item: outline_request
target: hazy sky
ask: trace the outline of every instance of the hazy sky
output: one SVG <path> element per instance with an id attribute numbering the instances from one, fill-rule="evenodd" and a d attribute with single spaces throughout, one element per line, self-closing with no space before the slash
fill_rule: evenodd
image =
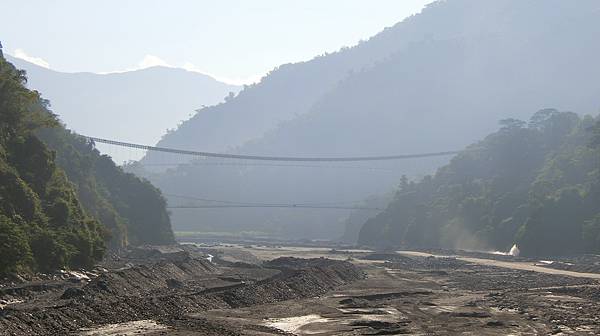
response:
<path id="1" fill-rule="evenodd" d="M 107 72 L 120 71 L 161 64 L 182 67 L 206 73 L 225 81 L 239 83 L 252 82 L 279 64 L 307 60 L 317 55 L 355 44 L 361 39 L 365 39 L 419 11 L 432 0 L 208 0 L 98 0 L 94 1 L 74 0 L 3 0 L 0 13 L 0 37 L 6 53 L 35 62 L 59 71 L 74 72 L 78 71 Z"/>

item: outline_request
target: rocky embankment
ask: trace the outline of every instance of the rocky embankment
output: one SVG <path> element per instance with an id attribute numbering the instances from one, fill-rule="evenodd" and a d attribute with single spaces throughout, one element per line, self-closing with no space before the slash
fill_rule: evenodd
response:
<path id="1" fill-rule="evenodd" d="M 98 274 L 89 280 L 60 280 L 29 282 L 0 288 L 0 299 L 7 303 L 0 310 L 0 335 L 59 335 L 72 333 L 87 327 L 132 321 L 155 320 L 165 325 L 177 325 L 187 315 L 213 309 L 229 309 L 320 295 L 336 287 L 363 278 L 364 274 L 349 262 L 324 259 L 309 259 L 281 258 L 266 262 L 260 266 L 250 265 L 225 266 L 213 264 L 198 254 L 187 251 L 178 251 L 170 253 L 153 253 L 149 259 L 138 256 L 120 259 L 119 268 L 97 270 Z"/>

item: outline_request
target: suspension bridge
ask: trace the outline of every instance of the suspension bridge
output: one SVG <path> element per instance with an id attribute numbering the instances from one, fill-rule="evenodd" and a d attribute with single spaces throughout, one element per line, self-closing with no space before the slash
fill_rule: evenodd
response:
<path id="1" fill-rule="evenodd" d="M 280 156 L 269 156 L 247 155 L 223 153 L 205 152 L 168 148 L 151 146 L 124 142 L 87 136 L 83 136 L 93 142 L 101 143 L 123 147 L 145 150 L 200 157 L 249 160 L 268 161 L 306 162 L 349 162 L 372 161 L 397 160 L 455 155 L 461 151 L 450 151 L 427 153 L 390 155 L 384 156 L 370 156 L 348 157 L 302 157 Z"/>
<path id="2" fill-rule="evenodd" d="M 284 167 L 319 168 L 354 169 L 363 169 L 387 171 L 393 171 L 390 169 L 375 167 L 348 166 L 313 164 L 317 163 L 354 162 L 379 161 L 389 161 L 435 157 L 448 156 L 457 154 L 461 151 L 451 151 L 373 156 L 308 157 L 251 155 L 198 151 L 152 146 L 89 136 L 81 136 L 94 144 L 99 143 L 114 146 L 139 150 L 150 151 L 204 158 L 213 158 L 229 160 L 239 160 L 262 163 L 216 162 L 210 162 L 194 161 L 194 165 L 235 166 L 261 166 Z M 170 197 L 204 202 L 209 204 L 195 205 L 184 205 L 168 206 L 169 209 L 219 209 L 242 208 L 276 208 L 299 209 L 325 209 L 381 211 L 381 208 L 356 205 L 361 201 L 351 202 L 323 203 L 258 203 L 224 200 L 209 199 L 183 195 L 165 194 Z M 179 165 L 182 163 L 150 163 L 143 165 L 154 166 L 168 166 Z M 292 162 L 292 164 L 284 164 L 280 162 Z"/>

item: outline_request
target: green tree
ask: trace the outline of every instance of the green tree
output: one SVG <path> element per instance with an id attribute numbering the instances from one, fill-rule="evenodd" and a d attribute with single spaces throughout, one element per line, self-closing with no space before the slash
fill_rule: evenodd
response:
<path id="1" fill-rule="evenodd" d="M 590 220 L 585 222 L 582 232 L 583 236 L 583 240 L 585 245 L 585 250 L 596 253 L 600 253 L 600 214 Z"/>
<path id="2" fill-rule="evenodd" d="M 599 119 L 596 123 L 590 130 L 592 133 L 592 139 L 590 143 L 592 147 L 599 148 L 600 148 L 600 121 Z"/>
<path id="3" fill-rule="evenodd" d="M 589 147 L 590 139 L 599 134 L 597 121 L 594 135 L 585 130 L 594 122 L 591 117 L 581 118 L 573 113 L 547 109 L 539 111 L 532 117 L 528 127 L 521 121 L 513 119 L 502 120 L 500 129 L 456 156 L 448 165 L 440 168 L 434 176 L 408 185 L 383 212 L 366 222 L 360 231 L 359 242 L 371 245 L 394 246 L 486 248 L 496 250 L 507 250 L 517 241 L 523 254 L 536 255 L 561 254 L 598 251 L 600 232 L 600 170 L 598 150 Z"/>
<path id="4" fill-rule="evenodd" d="M 8 218 L 6 216 L 0 215 L 0 257 L 0 275 L 5 275 L 21 271 L 30 267 L 32 262 L 32 256 L 27 237 L 20 227 Z"/>
<path id="5" fill-rule="evenodd" d="M 524 128 L 526 124 L 524 121 L 517 119 L 511 118 L 507 118 L 509 119 L 503 119 L 499 121 L 502 130 L 510 130 Z"/>
<path id="6" fill-rule="evenodd" d="M 26 88 L 25 73 L 16 69 L 0 55 L 0 275 L 23 271 L 36 271 L 49 272 L 62 268 L 90 267 L 103 257 L 107 244 L 114 248 L 121 248 L 132 242 L 139 244 L 165 244 L 175 242 L 165 202 L 160 192 L 149 183 L 125 172 L 114 164 L 110 158 L 100 154 L 89 141 L 66 130 L 49 110 L 49 102 L 41 98 L 39 93 Z"/>

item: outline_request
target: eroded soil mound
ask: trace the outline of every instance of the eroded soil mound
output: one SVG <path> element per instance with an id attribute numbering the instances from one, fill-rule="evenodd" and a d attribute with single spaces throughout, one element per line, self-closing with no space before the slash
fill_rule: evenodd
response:
<path id="1" fill-rule="evenodd" d="M 153 262 L 131 265 L 111 271 L 107 271 L 85 284 L 63 284 L 53 291 L 46 291 L 37 296 L 24 298 L 24 302 L 4 307 L 0 312 L 0 335 L 61 335 L 94 325 L 140 320 L 157 320 L 168 325 L 179 324 L 183 316 L 215 308 L 228 309 L 320 295 L 338 286 L 363 278 L 364 274 L 349 262 L 317 259 L 280 258 L 267 263 L 259 268 L 218 267 L 204 259 L 194 257 L 188 253 L 177 252 L 166 257 L 162 254 Z"/>

